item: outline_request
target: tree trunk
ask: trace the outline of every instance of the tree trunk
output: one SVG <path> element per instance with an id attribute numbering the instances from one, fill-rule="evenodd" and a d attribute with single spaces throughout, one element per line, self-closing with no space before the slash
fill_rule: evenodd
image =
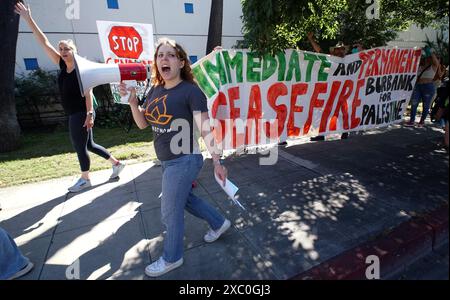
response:
<path id="1" fill-rule="evenodd" d="M 17 0 L 0 0 L 0 35 L 2 38 L 0 45 L 0 153 L 14 150 L 19 147 L 20 131 L 20 127 L 17 119 L 15 103 L 14 90 L 16 47 L 18 34 L 19 20 L 19 15 L 15 14 L 14 10 L 14 6 Z"/>
<path id="2" fill-rule="evenodd" d="M 206 54 L 208 54 L 217 46 L 222 46 L 222 30 L 223 8 L 223 0 L 212 0 L 211 7 L 208 35 Z"/>

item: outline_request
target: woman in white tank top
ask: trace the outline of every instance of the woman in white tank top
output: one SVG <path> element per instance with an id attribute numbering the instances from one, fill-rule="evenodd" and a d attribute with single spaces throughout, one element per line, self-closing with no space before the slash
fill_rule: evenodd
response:
<path id="1" fill-rule="evenodd" d="M 437 71 L 439 67 L 439 61 L 436 56 L 429 47 L 425 47 L 423 50 L 424 55 L 422 56 L 418 72 L 418 78 L 411 99 L 411 110 L 410 119 L 406 126 L 414 126 L 415 122 L 415 118 L 419 102 L 422 100 L 423 104 L 423 109 L 420 121 L 418 125 L 420 127 L 422 127 L 427 116 L 430 108 L 431 102 L 433 98 L 436 91 L 433 80 Z"/>

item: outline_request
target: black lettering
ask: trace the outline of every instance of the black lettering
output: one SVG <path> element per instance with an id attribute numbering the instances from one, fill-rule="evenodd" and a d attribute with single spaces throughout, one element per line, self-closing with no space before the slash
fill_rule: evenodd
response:
<path id="1" fill-rule="evenodd" d="M 364 123 L 364 121 L 369 111 L 369 107 L 368 105 L 364 105 L 363 107 L 362 116 L 361 120 L 360 125 L 363 125 Z"/>
<path id="2" fill-rule="evenodd" d="M 369 77 L 368 79 L 367 77 L 366 91 L 365 95 L 369 95 L 373 93 L 374 91 L 375 93 L 375 87 L 373 86 L 375 79 L 373 77 Z"/>
<path id="3" fill-rule="evenodd" d="M 397 90 L 398 88 L 398 74 L 396 77 L 395 75 L 393 81 L 392 86 L 392 90 Z"/>
<path id="4" fill-rule="evenodd" d="M 345 64 L 343 63 L 339 63 L 337 68 L 333 75 L 334 76 L 340 75 L 344 76 L 346 75 L 345 68 Z"/>
<path id="5" fill-rule="evenodd" d="M 365 125 L 368 125 L 370 121 L 371 125 L 375 124 L 376 118 L 375 106 L 373 105 L 371 105 L 368 113 L 368 118 L 366 120 Z"/>
<path id="6" fill-rule="evenodd" d="M 413 90 L 414 86 L 412 85 L 412 81 L 413 81 L 416 75 L 407 75 L 408 77 L 406 84 L 407 85 L 406 90 L 409 91 Z"/>

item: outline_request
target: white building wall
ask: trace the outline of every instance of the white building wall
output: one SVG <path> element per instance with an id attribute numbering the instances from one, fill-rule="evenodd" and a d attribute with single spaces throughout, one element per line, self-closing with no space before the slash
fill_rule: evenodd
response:
<path id="1" fill-rule="evenodd" d="M 425 46 L 425 41 L 427 40 L 427 36 L 430 41 L 436 42 L 436 30 L 432 28 L 428 27 L 423 29 L 413 24 L 405 31 L 399 32 L 399 33 L 396 39 L 387 44 L 391 46 L 406 47 L 421 47 Z M 445 37 L 448 42 L 448 31 L 444 33 Z"/>
<path id="2" fill-rule="evenodd" d="M 185 47 L 188 54 L 200 58 L 205 55 L 206 48 L 211 0 L 118 0 L 119 9 L 108 9 L 106 0 L 28 0 L 34 19 L 47 36 L 52 44 L 56 47 L 58 40 L 72 38 L 77 45 L 80 54 L 94 61 L 102 62 L 103 58 L 96 25 L 96 20 L 114 21 L 140 23 L 148 23 L 153 25 L 155 43 L 162 35 L 176 40 Z M 48 70 L 54 70 L 58 67 L 53 65 L 32 35 L 31 31 L 25 21 L 21 20 L 19 30 L 16 59 L 16 74 L 26 73 L 24 58 L 37 58 L 40 68 Z M 241 15 L 242 11 L 240 0 L 224 0 L 223 17 L 222 44 L 223 48 L 230 48 L 236 44 L 237 40 L 243 39 L 241 31 L 242 25 Z M 431 40 L 435 40 L 436 35 L 434 30 L 428 28 L 423 30 L 414 25 L 407 31 L 401 32 L 396 40 L 389 43 L 389 45 L 406 47 L 423 46 L 427 35 Z M 79 19 L 70 19 L 66 16 L 72 12 L 71 7 L 79 2 Z M 184 3 L 192 3 L 194 7 L 194 14 L 185 14 Z"/>
<path id="3" fill-rule="evenodd" d="M 94 61 L 103 61 L 102 53 L 96 25 L 96 20 L 114 21 L 152 24 L 155 43 L 161 37 L 165 36 L 174 39 L 184 47 L 189 55 L 200 58 L 205 56 L 211 4 L 211 0 L 118 0 L 119 9 L 108 9 L 107 0 L 28 0 L 33 17 L 40 28 L 47 36 L 56 49 L 59 40 L 66 39 L 74 39 L 80 54 Z M 25 21 L 21 19 L 19 30 L 16 59 L 16 74 L 26 73 L 24 58 L 37 58 L 39 66 L 46 70 L 55 70 L 59 68 L 53 64 L 38 44 Z M 223 33 L 222 44 L 223 48 L 229 48 L 236 44 L 236 41 L 242 39 L 241 29 L 242 25 L 241 17 L 242 13 L 240 0 L 224 0 Z M 66 17 L 75 11 L 71 9 L 76 7 L 75 3 L 79 3 L 79 19 L 70 19 Z M 184 3 L 192 3 L 194 8 L 194 14 L 185 13 Z"/>

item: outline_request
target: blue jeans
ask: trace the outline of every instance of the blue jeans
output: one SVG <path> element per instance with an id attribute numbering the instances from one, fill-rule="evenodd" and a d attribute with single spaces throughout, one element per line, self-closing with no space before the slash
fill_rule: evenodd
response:
<path id="1" fill-rule="evenodd" d="M 197 177 L 202 167 L 203 163 L 202 155 L 198 154 L 189 154 L 172 160 L 165 161 L 161 161 L 162 171 L 162 193 L 161 208 L 162 222 L 166 228 L 166 235 L 164 241 L 163 257 L 166 262 L 175 262 L 183 257 L 184 219 L 184 208 L 193 215 L 206 221 L 213 230 L 219 229 L 226 219 L 212 206 L 192 193 L 192 183 Z"/>
<path id="2" fill-rule="evenodd" d="M 11 277 L 27 265 L 29 261 L 27 258 L 22 255 L 16 244 L 6 231 L 0 228 L 0 280 L 5 280 Z"/>
<path id="3" fill-rule="evenodd" d="M 423 108 L 422 115 L 420 121 L 422 124 L 426 118 L 430 108 L 431 102 L 435 93 L 435 87 L 433 83 L 426 83 L 424 84 L 416 84 L 412 95 L 411 102 L 411 107 L 410 122 L 414 122 L 417 110 L 418 105 L 421 99 L 423 102 Z"/>

